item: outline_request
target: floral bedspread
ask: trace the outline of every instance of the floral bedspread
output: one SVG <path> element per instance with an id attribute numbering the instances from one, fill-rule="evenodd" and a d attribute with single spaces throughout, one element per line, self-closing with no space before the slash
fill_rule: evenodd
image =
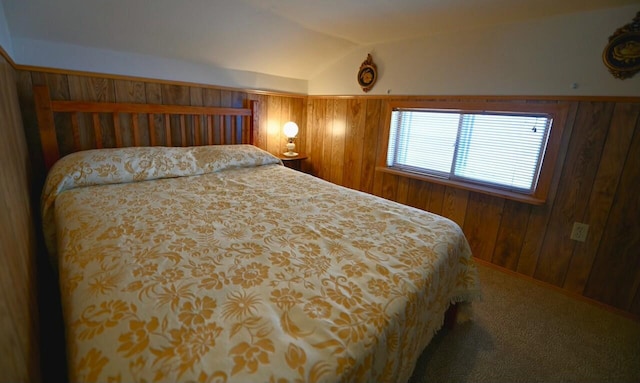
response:
<path id="1" fill-rule="evenodd" d="M 282 166 L 278 159 L 252 146 L 191 148 L 137 148 L 89 151 L 73 154 L 60 160 L 49 174 L 43 195 L 43 216 L 48 244 L 59 269 L 71 381 L 126 382 L 180 381 L 221 382 L 405 382 L 410 377 L 418 356 L 442 324 L 444 312 L 451 302 L 469 302 L 479 297 L 479 284 L 469 247 L 459 227 L 449 219 L 341 187 Z"/>

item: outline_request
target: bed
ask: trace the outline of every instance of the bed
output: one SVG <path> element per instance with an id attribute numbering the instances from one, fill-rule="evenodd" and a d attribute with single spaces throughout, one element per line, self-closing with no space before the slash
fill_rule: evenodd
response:
<path id="1" fill-rule="evenodd" d="M 481 295 L 478 278 L 467 241 L 459 227 L 451 220 L 371 195 L 341 187 L 283 166 L 279 159 L 254 145 L 256 108 L 234 110 L 174 109 L 170 112 L 192 117 L 174 119 L 177 129 L 188 132 L 211 129 L 215 113 L 230 113 L 234 128 L 249 130 L 232 134 L 237 142 L 180 147 L 160 146 L 97 148 L 63 155 L 46 151 L 58 144 L 42 139 L 50 168 L 42 195 L 42 215 L 47 246 L 58 271 L 71 381 L 326 382 L 407 382 L 419 355 L 443 323 L 446 311 L 454 302 L 464 309 Z M 75 106 L 49 100 L 47 88 L 35 90 L 42 137 L 50 137 L 55 113 L 90 113 L 94 122 L 102 118 L 98 113 L 132 113 L 140 120 L 143 106 L 75 102 Z"/>

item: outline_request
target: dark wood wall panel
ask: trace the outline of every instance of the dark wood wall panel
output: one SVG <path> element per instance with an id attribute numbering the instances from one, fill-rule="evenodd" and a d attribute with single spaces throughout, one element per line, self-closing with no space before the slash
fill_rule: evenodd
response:
<path id="1" fill-rule="evenodd" d="M 609 101 L 536 99 L 474 98 L 476 102 L 557 103 L 568 104 L 569 109 L 547 204 L 534 206 L 441 185 L 375 171 L 378 152 L 386 150 L 381 137 L 385 130 L 386 97 L 308 97 L 307 104 L 307 170 L 313 174 L 339 184 L 374 194 L 451 218 L 463 228 L 476 257 L 550 284 L 640 316 L 640 231 L 640 194 L 636 191 L 640 182 L 640 100 Z M 574 221 L 590 225 L 587 241 L 583 243 L 570 240 L 570 234 Z M 459 101 L 457 97 L 407 97 L 393 99 Z"/>
<path id="2" fill-rule="evenodd" d="M 468 203 L 465 223 L 462 227 L 474 252 L 474 256 L 489 262 L 492 260 L 502 217 L 505 200 L 497 197 L 482 194 L 473 192 L 470 195 Z M 440 209 L 430 210 L 438 214 L 442 214 Z"/>
<path id="3" fill-rule="evenodd" d="M 638 294 L 638 282 L 640 271 L 640 195 L 638 189 L 640 178 L 640 123 L 636 122 L 634 133 L 614 199 L 598 249 L 589 279 L 585 289 L 585 295 L 623 308 L 632 307 L 634 297 Z"/>
<path id="4" fill-rule="evenodd" d="M 464 227 L 469 196 L 469 191 L 464 190 L 451 187 L 447 187 L 445 191 L 445 196 L 443 202 L 443 206 L 442 215 L 446 216 L 456 222 L 460 227 Z"/>
<path id="5" fill-rule="evenodd" d="M 581 102 L 575 123 L 577 128 L 572 135 L 561 177 L 562 181 L 557 192 L 551 217 L 547 229 L 547 234 L 537 266 L 535 274 L 535 278 L 555 285 L 562 286 L 576 243 L 566 235 L 571 232 L 574 222 L 582 222 L 586 210 L 588 199 L 593 183 L 613 111 L 614 103 L 599 103 Z"/>
<path id="6" fill-rule="evenodd" d="M 567 120 L 560 146 L 556 166 L 556 170 L 553 176 L 546 204 L 541 206 L 533 206 L 528 220 L 528 225 L 518 263 L 516 271 L 527 276 L 533 277 L 542 248 L 544 244 L 545 235 L 555 201 L 557 190 L 561 182 L 562 169 L 564 165 L 571 137 L 577 111 L 577 107 L 578 103 L 571 103 L 569 107 L 569 111 Z"/>
<path id="7" fill-rule="evenodd" d="M 0 127 L 0 216 L 0 381 L 9 382 L 36 382 L 41 380 L 39 360 L 38 316 L 36 270 L 37 243 L 34 217 L 38 213 L 32 209 L 30 198 L 30 165 L 27 142 L 24 135 L 16 87 L 16 72 L 4 58 L 0 55 Z"/>
<path id="8" fill-rule="evenodd" d="M 361 191 L 372 193 L 374 189 L 376 176 L 375 168 L 377 160 L 377 153 L 381 131 L 382 105 L 382 100 L 368 99 L 367 102 L 365 124 L 364 155 L 362 173 Z"/>
<path id="9" fill-rule="evenodd" d="M 619 103 L 615 107 L 605 144 L 585 213 L 582 221 L 590 225 L 589 234 L 585 242 L 576 244 L 564 285 L 566 289 L 578 293 L 583 293 L 587 281 L 603 234 L 620 180 L 632 139 L 640 114 L 640 104 Z"/>
<path id="10" fill-rule="evenodd" d="M 525 238 L 531 208 L 529 205 L 507 200 L 504 204 L 503 215 L 499 227 L 498 234 L 492 257 L 491 262 L 498 265 L 515 271 L 518 264 L 518 260 Z"/>
<path id="11" fill-rule="evenodd" d="M 334 162 L 331 155 L 333 142 L 333 119 L 335 100 L 328 100 L 325 104 L 324 116 L 325 116 L 323 124 L 324 126 L 322 138 L 322 146 L 321 157 L 322 161 L 320 167 L 321 171 L 319 176 L 327 180 L 331 181 L 331 170 Z"/>
<path id="12" fill-rule="evenodd" d="M 347 103 L 347 117 L 345 131 L 344 169 L 350 169 L 350 171 L 343 175 L 343 182 L 344 186 L 354 189 L 359 190 L 361 182 L 364 146 L 366 110 L 366 101 L 359 99 L 350 99 Z M 352 150 L 345 150 L 349 148 Z"/>

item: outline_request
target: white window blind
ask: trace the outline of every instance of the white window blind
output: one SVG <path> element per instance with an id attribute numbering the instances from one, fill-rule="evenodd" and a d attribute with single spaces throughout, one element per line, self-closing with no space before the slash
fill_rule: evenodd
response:
<path id="1" fill-rule="evenodd" d="M 488 185 L 522 193 L 530 194 L 534 192 L 540 171 L 552 121 L 551 116 L 544 114 L 533 114 L 490 112 L 397 109 L 392 112 L 387 160 L 387 166 L 401 170 L 433 176 Z"/>

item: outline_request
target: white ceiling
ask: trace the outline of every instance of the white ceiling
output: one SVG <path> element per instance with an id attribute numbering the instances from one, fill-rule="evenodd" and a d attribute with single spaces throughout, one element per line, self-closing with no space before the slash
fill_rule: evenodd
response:
<path id="1" fill-rule="evenodd" d="M 309 79 L 324 68 L 355 49 L 380 43 L 466 29 L 562 14 L 635 4 L 639 0 L 1 0 L 12 39 L 31 39 L 175 59 L 218 67 L 300 79 Z"/>

